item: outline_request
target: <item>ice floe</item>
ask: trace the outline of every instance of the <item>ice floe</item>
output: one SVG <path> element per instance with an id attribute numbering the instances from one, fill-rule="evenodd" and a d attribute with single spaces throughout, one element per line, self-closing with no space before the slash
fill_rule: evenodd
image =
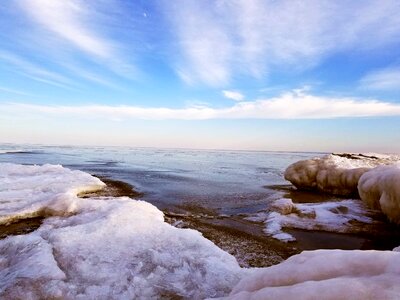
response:
<path id="1" fill-rule="evenodd" d="M 257 269 L 250 275 L 241 280 L 232 291 L 230 295 L 224 299 L 238 300 L 257 299 L 283 299 L 287 300 L 296 299 L 352 299 L 356 300 L 373 299 L 399 299 L 400 291 L 400 252 L 388 251 L 369 251 L 353 250 L 349 251 L 339 250 L 317 250 L 315 251 L 306 251 L 291 257 L 281 264 L 266 268 Z"/>
<path id="2" fill-rule="evenodd" d="M 49 205 L 56 213 L 46 214 L 46 218 L 40 228 L 30 234 L 8 237 L 0 241 L 0 299 L 141 299 L 181 297 L 187 299 L 197 299 L 227 295 L 243 273 L 234 257 L 220 249 L 196 231 L 188 229 L 178 229 L 164 222 L 163 213 L 154 206 L 146 202 L 134 200 L 126 197 L 118 198 L 77 198 L 78 193 L 103 186 L 99 180 L 82 172 L 71 171 L 60 166 L 23 166 L 7 164 L 0 164 L 1 173 L 0 182 L 0 192 L 1 206 L 6 206 L 5 215 L 8 221 L 13 219 L 13 212 L 20 217 L 26 217 L 40 211 L 46 211 Z M 26 199 L 33 196 L 34 200 Z M 11 204 L 18 201 L 18 205 Z"/>

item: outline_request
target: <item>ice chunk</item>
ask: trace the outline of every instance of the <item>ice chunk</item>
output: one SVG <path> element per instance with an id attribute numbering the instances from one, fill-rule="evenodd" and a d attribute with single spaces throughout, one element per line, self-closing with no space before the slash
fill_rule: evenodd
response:
<path id="1" fill-rule="evenodd" d="M 357 186 L 359 178 L 368 170 L 382 164 L 390 164 L 399 160 L 399 156 L 389 156 L 374 154 L 367 155 L 331 154 L 323 157 L 300 161 L 289 166 L 284 173 L 285 179 L 289 181 L 298 188 L 307 189 L 313 189 L 332 194 L 346 196 L 357 194 Z"/>
<path id="2" fill-rule="evenodd" d="M 380 166 L 373 169 L 362 175 L 358 184 L 358 191 L 361 198 L 366 204 L 373 208 L 381 210 L 384 214 L 386 214 L 389 220 L 396 223 L 400 223 L 400 163 L 387 166 Z"/>
<path id="3" fill-rule="evenodd" d="M 229 297 L 223 299 L 245 299 L 297 299 L 361 299 L 399 299 L 400 291 L 400 253 L 389 251 L 366 251 L 354 250 L 350 251 L 338 250 L 317 250 L 315 251 L 306 251 L 292 257 L 278 265 L 267 268 L 257 269 L 250 275 L 241 280 L 232 291 Z"/>
<path id="4" fill-rule="evenodd" d="M 74 197 L 68 197 L 84 192 L 94 191 L 102 188 L 106 185 L 98 179 L 86 173 L 79 171 L 73 171 L 58 165 L 29 166 L 6 163 L 0 163 L 0 224 L 10 223 L 18 219 L 30 217 L 50 215 L 62 213 L 63 214 L 73 210 L 74 201 Z M 66 196 L 69 201 L 64 201 Z"/>

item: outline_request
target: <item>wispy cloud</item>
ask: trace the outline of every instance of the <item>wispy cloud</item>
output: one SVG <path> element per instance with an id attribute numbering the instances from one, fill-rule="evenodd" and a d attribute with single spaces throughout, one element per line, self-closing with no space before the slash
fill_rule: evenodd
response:
<path id="1" fill-rule="evenodd" d="M 67 87 L 72 82 L 64 76 L 54 72 L 48 70 L 17 55 L 4 51 L 0 51 L 0 61 L 4 62 L 11 67 L 12 70 L 30 78 L 34 80 L 42 82 L 60 87 Z"/>
<path id="2" fill-rule="evenodd" d="M 30 1 L 24 1 L 20 5 L 22 9 L 38 23 L 42 25 L 46 29 L 53 32 L 62 38 L 68 41 L 81 50 L 101 58 L 107 58 L 111 56 L 112 50 L 112 46 L 100 37 L 93 31 L 89 29 L 84 22 L 83 19 L 87 13 L 82 5 L 82 2 L 66 0 L 67 1 L 37 0 L 32 0 Z"/>
<path id="3" fill-rule="evenodd" d="M 17 95 L 26 96 L 32 96 L 31 94 L 21 91 L 17 90 L 4 87 L 0 86 L 0 92 L 3 92 Z"/>
<path id="4" fill-rule="evenodd" d="M 22 10 L 39 30 L 35 33 L 35 38 L 44 40 L 48 43 L 52 41 L 47 34 L 53 34 L 53 38 L 59 39 L 52 43 L 53 50 L 59 48 L 58 51 L 65 55 L 65 48 L 69 47 L 81 52 L 89 58 L 105 66 L 117 74 L 129 77 L 135 77 L 138 71 L 119 50 L 119 44 L 114 40 L 105 35 L 106 31 L 99 28 L 105 27 L 99 19 L 100 13 L 96 7 L 96 3 L 87 1 L 73 0 L 54 1 L 50 0 L 34 0 L 30 1 L 16 0 Z M 59 41 L 63 41 L 60 45 Z"/>
<path id="5" fill-rule="evenodd" d="M 400 68 L 386 68 L 384 69 L 376 70 L 365 75 L 360 81 L 360 87 L 365 89 L 378 90 L 400 90 Z"/>
<path id="6" fill-rule="evenodd" d="M 229 63 L 232 53 L 232 47 L 229 32 L 226 31 L 223 25 L 224 20 L 218 11 L 210 9 L 205 1 L 183 1 L 172 3 L 168 1 L 165 6 L 166 13 L 170 18 L 173 29 L 178 38 L 178 43 L 184 57 L 184 61 L 178 60 L 177 72 L 181 79 L 190 84 L 199 80 L 210 85 L 216 85 L 227 82 L 230 76 L 229 71 Z"/>
<path id="7" fill-rule="evenodd" d="M 205 106 L 199 106 L 177 109 L 163 107 L 153 108 L 147 108 L 131 106 L 82 105 L 84 106 L 53 106 L 10 103 L 0 105 L 2 111 L 15 114 L 21 113 L 26 114 L 44 114 L 66 116 L 77 116 L 95 118 L 104 118 L 112 120 L 129 119 L 138 119 L 161 120 L 169 119 L 192 120 L 223 119 L 323 119 L 348 117 L 352 118 L 382 116 L 400 116 L 400 104 L 389 103 L 377 100 L 361 100 L 349 98 L 332 98 L 315 96 L 299 90 L 282 94 L 281 96 L 268 99 L 261 99 L 254 101 L 245 101 L 237 103 L 231 107 L 221 108 L 213 108 Z"/>
<path id="8" fill-rule="evenodd" d="M 400 41 L 400 2 L 395 0 L 353 2 L 333 1 L 273 1 L 251 0 L 217 1 L 206 1 L 184 0 L 172 5 L 166 1 L 166 13 L 174 27 L 182 56 L 177 58 L 177 73 L 184 74 L 183 79 L 189 82 L 201 82 L 217 86 L 227 84 L 235 74 L 244 74 L 256 77 L 264 76 L 274 66 L 304 68 L 314 66 L 329 55 L 350 49 L 354 51 L 383 47 Z"/>
<path id="9" fill-rule="evenodd" d="M 222 92 L 223 96 L 229 99 L 231 99 L 237 101 L 241 101 L 245 98 L 243 94 L 238 91 L 230 90 L 223 90 Z"/>

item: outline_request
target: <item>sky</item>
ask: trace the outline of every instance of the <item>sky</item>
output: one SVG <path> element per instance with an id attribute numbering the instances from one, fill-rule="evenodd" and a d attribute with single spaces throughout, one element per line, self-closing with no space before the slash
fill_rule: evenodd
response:
<path id="1" fill-rule="evenodd" d="M 400 0 L 335 1 L 189 0 L 99 0 L 95 1 L 73 0 L 7 0 L 0 3 L 0 142 L 45 144 L 222 149 L 289 151 L 332 151 L 400 153 Z"/>

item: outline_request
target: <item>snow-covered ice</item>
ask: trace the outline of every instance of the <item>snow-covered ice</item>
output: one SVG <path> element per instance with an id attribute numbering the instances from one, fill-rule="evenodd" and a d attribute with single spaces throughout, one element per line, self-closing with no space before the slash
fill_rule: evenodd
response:
<path id="1" fill-rule="evenodd" d="M 73 209 L 75 197 L 78 193 L 94 191 L 102 188 L 106 185 L 98 179 L 86 173 L 79 171 L 73 171 L 58 165 L 30 166 L 6 163 L 0 164 L 0 224 L 6 224 L 22 218 L 60 214 L 66 214 Z"/>
<path id="2" fill-rule="evenodd" d="M 275 238 L 286 242 L 296 240 L 293 236 L 287 233 L 283 232 L 283 228 L 293 228 L 311 230 L 320 230 L 333 232 L 350 233 L 361 231 L 364 226 L 354 226 L 354 220 L 362 224 L 373 223 L 372 219 L 366 215 L 367 209 L 360 200 L 346 200 L 316 203 L 293 203 L 291 199 L 282 198 L 271 204 L 271 212 L 261 212 L 247 218 L 249 221 L 265 222 L 265 227 L 264 232 L 269 235 Z"/>
<path id="3" fill-rule="evenodd" d="M 255 300 L 282 299 L 289 300 L 306 299 L 352 299 L 356 300 L 375 299 L 385 300 L 390 299 L 400 299 L 400 252 L 388 251 L 369 251 L 353 250 L 349 251 L 339 250 L 317 250 L 315 251 L 306 251 L 291 257 L 282 263 L 268 268 L 255 269 L 252 274 L 247 276 L 236 285 L 229 296 L 223 299 L 242 300 L 251 299 Z"/>
<path id="4" fill-rule="evenodd" d="M 128 198 L 78 198 L 77 193 L 103 185 L 95 178 L 82 172 L 71 171 L 60 166 L 24 166 L 5 164 L 0 164 L 1 174 L 1 206 L 5 205 L 8 220 L 12 219 L 12 211 L 20 217 L 29 215 L 36 211 L 46 211 L 49 204 L 52 211 L 56 202 L 56 213 L 47 218 L 38 230 L 26 235 L 12 236 L 0 241 L 0 299 L 42 299 L 46 298 L 81 299 L 134 299 L 164 298 L 180 296 L 189 299 L 197 299 L 227 295 L 243 273 L 234 257 L 220 249 L 196 231 L 188 229 L 178 229 L 164 222 L 163 213 L 149 203 Z M 29 196 L 36 197 L 34 201 L 26 200 Z M 13 207 L 12 202 L 22 203 Z"/>
<path id="5" fill-rule="evenodd" d="M 395 155 L 381 155 L 377 154 L 359 155 L 346 155 L 330 154 L 325 156 L 297 162 L 289 166 L 284 173 L 285 179 L 289 181 L 297 187 L 305 189 L 313 189 L 332 194 L 346 196 L 357 194 L 357 187 L 358 181 L 362 174 L 371 169 L 380 165 L 392 164 L 400 159 L 400 157 Z"/>

